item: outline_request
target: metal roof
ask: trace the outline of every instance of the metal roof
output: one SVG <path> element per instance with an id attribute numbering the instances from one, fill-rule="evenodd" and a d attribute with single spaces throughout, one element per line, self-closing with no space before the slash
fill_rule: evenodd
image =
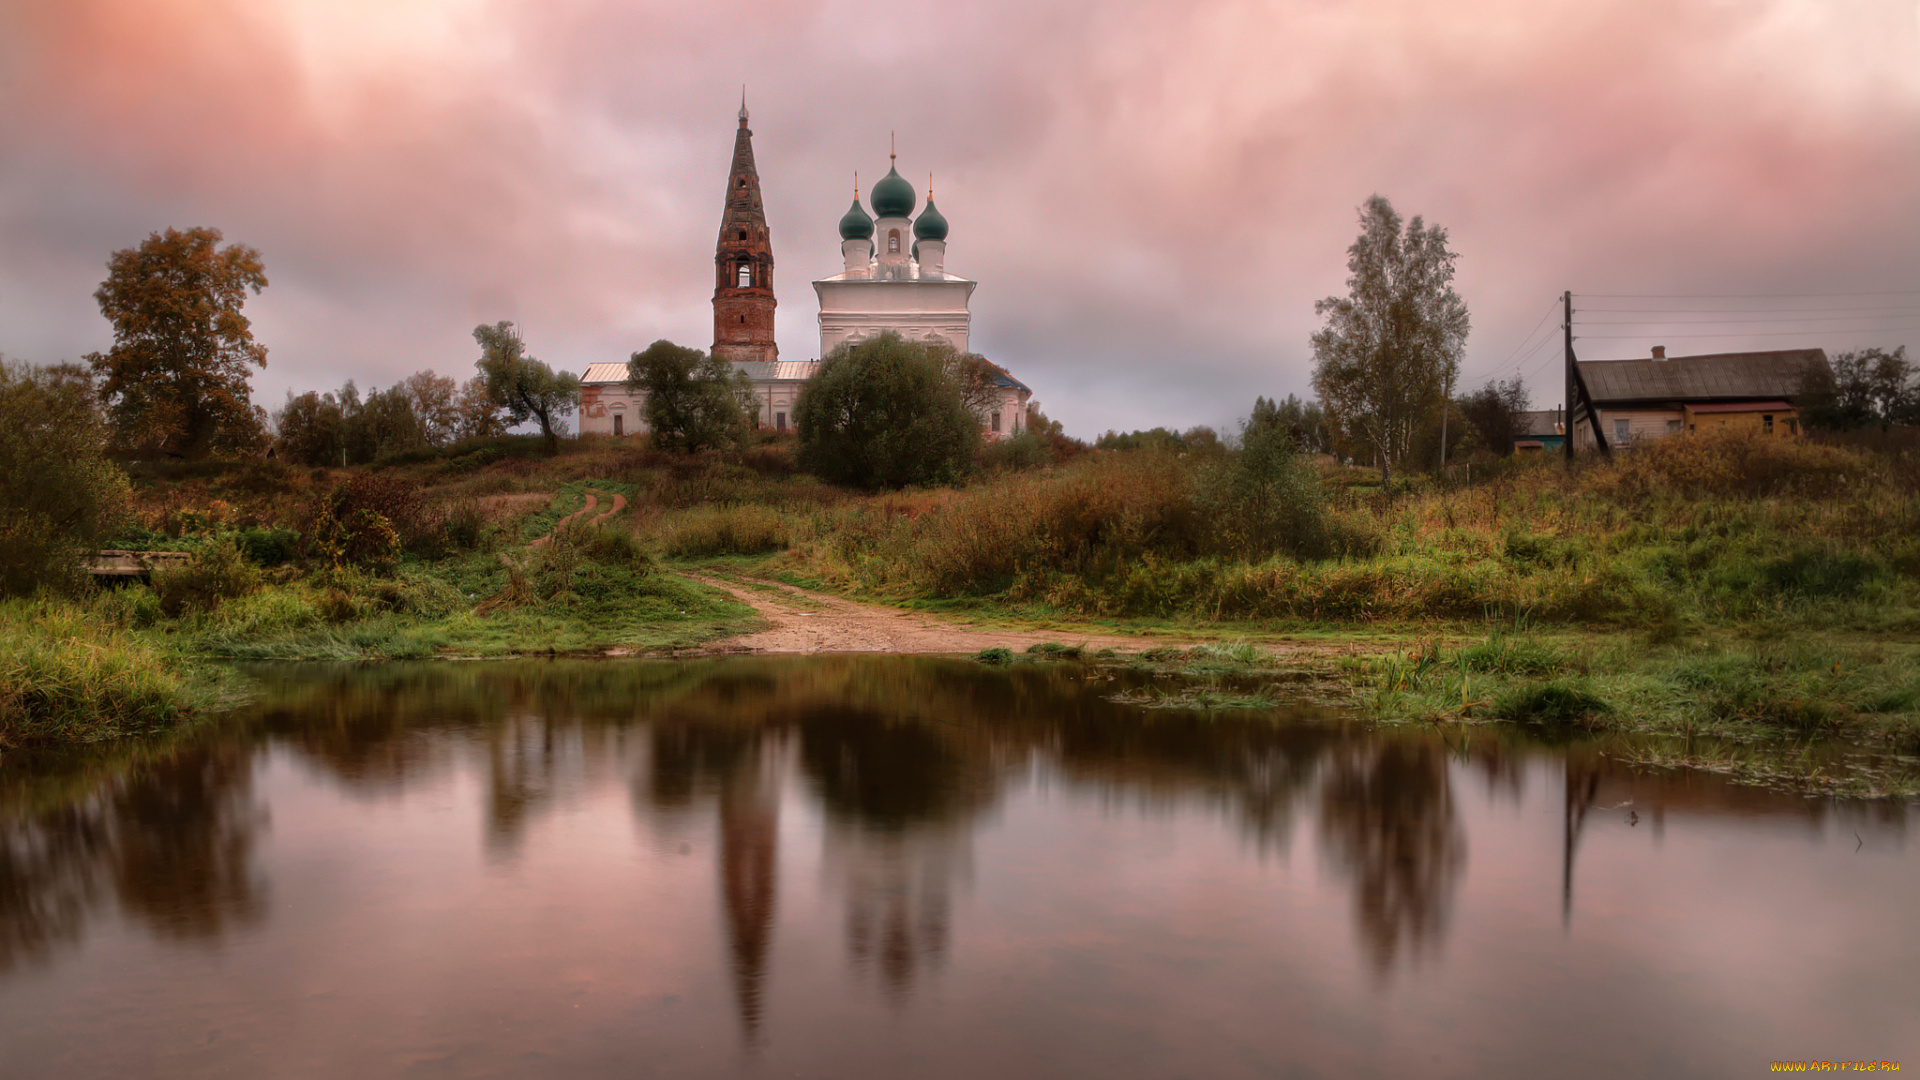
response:
<path id="1" fill-rule="evenodd" d="M 1796 398 L 1809 367 L 1826 365 L 1827 357 L 1822 349 L 1798 349 L 1775 351 L 1702 355 L 1658 360 L 1646 359 L 1578 362 L 1579 371 L 1595 403 L 1602 406 L 1627 402 L 1670 402 Z"/>
<path id="2" fill-rule="evenodd" d="M 809 378 L 818 370 L 819 361 L 740 362 L 733 365 L 737 370 L 746 372 L 751 379 L 757 382 L 776 381 L 802 381 Z M 581 378 L 583 384 L 604 384 L 624 383 L 628 376 L 628 364 L 624 362 L 604 362 L 590 364 Z"/>
<path id="3" fill-rule="evenodd" d="M 581 377 L 582 384 L 599 384 L 624 382 L 628 375 L 628 364 L 624 362 L 591 363 Z"/>
<path id="4" fill-rule="evenodd" d="M 804 381 L 816 373 L 819 367 L 819 361 L 774 361 L 734 362 L 735 369 L 744 372 L 755 382 L 778 381 Z"/>

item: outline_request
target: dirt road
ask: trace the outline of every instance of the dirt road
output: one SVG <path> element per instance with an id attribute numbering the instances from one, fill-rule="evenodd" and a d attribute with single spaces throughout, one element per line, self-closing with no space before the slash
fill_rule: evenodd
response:
<path id="1" fill-rule="evenodd" d="M 1197 639 L 1168 636 L 1134 636 L 1084 633 L 1072 630 L 982 629 L 928 614 L 864 604 L 772 582 L 727 580 L 699 575 L 684 575 L 698 582 L 720 588 L 754 609 L 773 626 L 763 631 L 711 643 L 702 652 L 802 653 L 854 652 L 919 654 L 970 653 L 997 646 L 1019 651 L 1042 641 L 1085 645 L 1092 649 L 1107 648 L 1140 650 L 1163 646 L 1185 647 L 1198 643 Z"/>

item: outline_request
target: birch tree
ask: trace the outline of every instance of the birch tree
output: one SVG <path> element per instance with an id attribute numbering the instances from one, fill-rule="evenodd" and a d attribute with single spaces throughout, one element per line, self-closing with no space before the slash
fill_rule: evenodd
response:
<path id="1" fill-rule="evenodd" d="M 1312 382 L 1331 419 L 1340 429 L 1374 449 L 1385 482 L 1391 482 L 1393 468 L 1408 458 L 1420 419 L 1444 401 L 1447 388 L 1456 377 L 1469 326 L 1468 308 L 1452 287 L 1455 253 L 1448 248 L 1445 228 L 1426 225 L 1418 215 L 1405 225 L 1386 199 L 1374 194 L 1360 209 L 1361 234 L 1348 250 L 1349 295 L 1316 301 L 1315 312 L 1326 321 L 1311 339 L 1316 364 Z"/>

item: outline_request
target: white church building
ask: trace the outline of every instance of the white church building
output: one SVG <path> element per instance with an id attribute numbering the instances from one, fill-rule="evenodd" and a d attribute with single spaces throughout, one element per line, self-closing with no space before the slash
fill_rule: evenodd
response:
<path id="1" fill-rule="evenodd" d="M 931 184 L 926 205 L 915 218 L 918 196 L 893 167 L 870 193 L 871 217 L 861 205 L 857 188 L 852 205 L 839 223 L 844 272 L 812 282 L 819 301 L 820 357 L 890 330 L 908 341 L 945 344 L 958 353 L 968 352 L 971 296 L 978 282 L 945 272 L 948 220 L 933 206 Z M 716 256 L 715 339 L 712 354 L 724 357 L 752 379 L 759 402 L 758 425 L 787 431 L 800 388 L 819 370 L 820 360 L 780 361 L 774 338 L 773 256 L 743 102 Z M 591 364 L 581 378 L 580 432 L 620 436 L 645 432 L 643 395 L 626 387 L 627 364 L 614 362 Z M 980 407 L 984 435 L 997 439 L 1025 432 L 1031 390 L 999 367 L 991 367 L 991 393 Z"/>

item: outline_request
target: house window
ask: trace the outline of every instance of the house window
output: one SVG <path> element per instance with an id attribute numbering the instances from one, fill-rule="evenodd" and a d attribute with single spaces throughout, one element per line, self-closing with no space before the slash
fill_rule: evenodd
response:
<path id="1" fill-rule="evenodd" d="M 784 412 L 776 412 L 775 417 L 775 425 L 777 431 L 784 432 L 787 428 L 787 414 Z"/>
<path id="2" fill-rule="evenodd" d="M 900 251 L 900 233 L 898 229 L 894 229 L 889 231 L 889 244 L 888 248 L 889 254 L 898 254 Z"/>
<path id="3" fill-rule="evenodd" d="M 1774 417 L 1770 414 L 1763 414 L 1762 419 L 1762 423 L 1763 433 L 1768 434 L 1773 433 L 1774 427 Z"/>
<path id="4" fill-rule="evenodd" d="M 1613 442 L 1617 445 L 1625 445 L 1630 439 L 1630 419 L 1616 419 L 1613 423 Z"/>
<path id="5" fill-rule="evenodd" d="M 751 287 L 752 281 L 752 267 L 748 264 L 743 263 L 739 265 L 737 273 L 737 283 L 739 287 L 744 288 Z"/>
<path id="6" fill-rule="evenodd" d="M 623 416 L 616 413 L 612 418 L 613 435 L 617 437 L 623 435 Z"/>
<path id="7" fill-rule="evenodd" d="M 996 433 L 1001 432 L 1001 412 L 997 410 L 992 411 L 990 419 L 991 423 L 991 430 Z"/>
<path id="8" fill-rule="evenodd" d="M 1789 435 L 1798 435 L 1797 418 L 1788 417 L 1785 421 Z"/>
<path id="9" fill-rule="evenodd" d="M 1683 423 L 1681 420 L 1667 420 L 1666 430 L 1668 435 L 1676 435 L 1682 433 Z"/>

